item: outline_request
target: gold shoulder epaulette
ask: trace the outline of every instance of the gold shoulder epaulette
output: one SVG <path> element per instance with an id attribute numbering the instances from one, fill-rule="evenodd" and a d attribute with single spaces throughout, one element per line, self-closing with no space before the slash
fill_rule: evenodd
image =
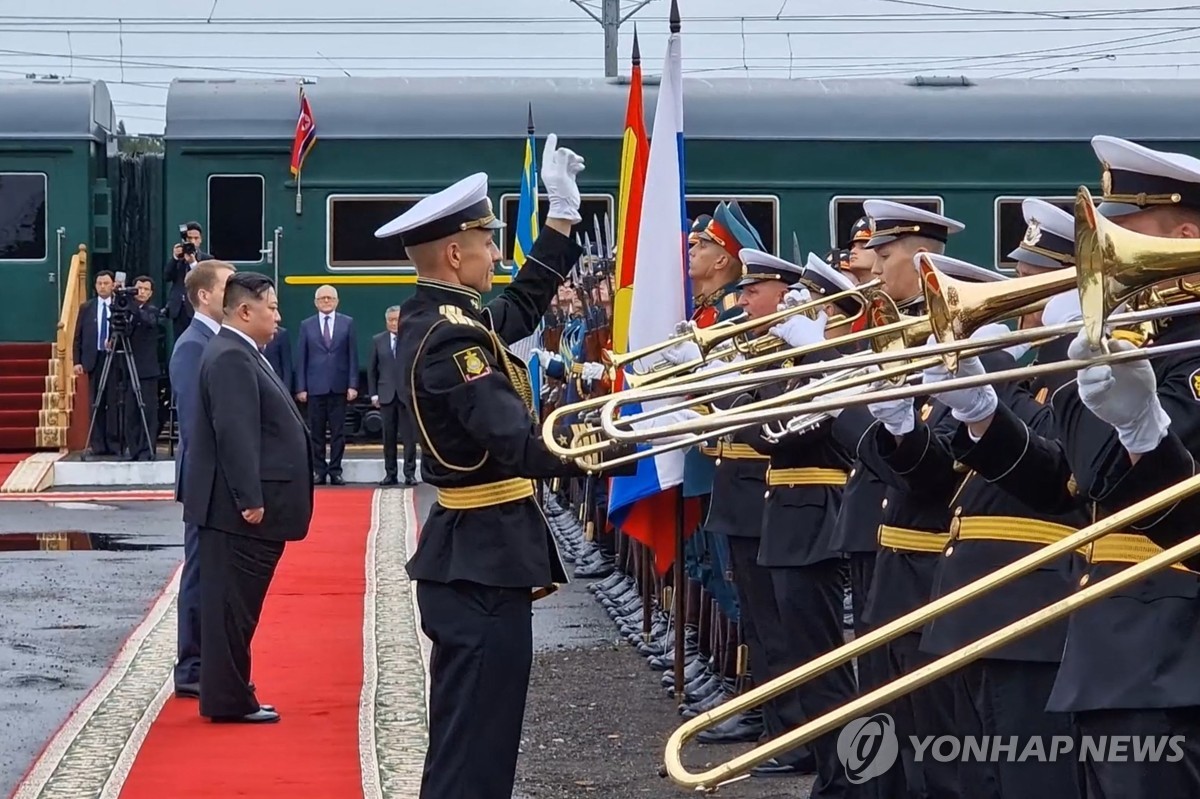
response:
<path id="1" fill-rule="evenodd" d="M 486 326 L 464 313 L 462 309 L 453 305 L 447 304 L 439 306 L 439 313 L 446 319 L 452 323 L 470 326 L 485 330 L 487 330 Z"/>
<path id="2" fill-rule="evenodd" d="M 720 301 L 720 306 L 723 311 L 732 309 L 738 305 L 738 297 L 736 293 L 728 291 Z"/>

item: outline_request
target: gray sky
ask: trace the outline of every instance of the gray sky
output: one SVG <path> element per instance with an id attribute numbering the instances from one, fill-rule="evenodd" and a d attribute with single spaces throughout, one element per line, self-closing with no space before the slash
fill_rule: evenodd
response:
<path id="1" fill-rule="evenodd" d="M 0 78 L 30 73 L 99 78 L 109 83 L 119 114 L 130 132 L 162 132 L 167 85 L 172 78 L 303 77 L 317 80 L 330 75 L 520 75 L 603 76 L 603 36 L 599 24 L 569 0 L 390 0 L 70 0 L 45 0 L 27 4 L 8 0 L 0 5 Z M 1031 78 L 1200 78 L 1200 5 L 1168 0 L 841 0 L 679 0 L 683 21 L 684 77 L 907 78 L 920 74 Z M 627 74 L 634 21 L 638 28 L 646 72 L 657 73 L 664 52 L 669 0 L 652 0 L 621 28 L 620 67 Z M 599 16 L 601 0 L 585 0 L 584 4 Z M 620 0 L 627 13 L 641 0 Z"/>

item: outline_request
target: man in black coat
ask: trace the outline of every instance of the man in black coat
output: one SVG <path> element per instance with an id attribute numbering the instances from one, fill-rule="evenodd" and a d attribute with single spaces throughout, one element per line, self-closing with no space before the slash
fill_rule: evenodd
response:
<path id="1" fill-rule="evenodd" d="M 269 277 L 256 273 L 239 273 L 229 278 L 225 286 L 223 327 L 206 348 L 200 366 L 198 402 L 185 475 L 184 520 L 199 527 L 202 586 L 201 637 L 204 643 L 200 671 L 200 714 L 217 722 L 268 723 L 280 720 L 275 708 L 259 704 L 250 681 L 250 647 L 267 591 L 286 542 L 305 539 L 313 511 L 312 466 L 306 427 L 289 393 L 260 351 L 273 337 L 279 319 L 274 285 Z"/>
<path id="2" fill-rule="evenodd" d="M 391 306 L 385 313 L 386 330 L 374 336 L 367 374 L 369 395 L 373 406 L 381 410 L 383 419 L 383 447 L 385 476 L 379 485 L 397 485 L 397 460 L 398 438 L 404 445 L 404 478 L 406 487 L 415 485 L 416 448 L 411 421 L 406 401 L 407 385 L 396 354 L 400 312 L 400 306 Z"/>
<path id="3" fill-rule="evenodd" d="M 115 274 L 108 270 L 96 272 L 94 287 L 97 295 L 80 307 L 73 342 L 74 375 L 88 374 L 89 404 L 88 411 L 94 418 L 88 443 L 91 455 L 115 455 L 120 453 L 119 424 L 117 410 L 117 379 L 110 377 L 103 388 L 103 394 L 98 393 L 105 364 L 111 356 L 112 338 L 111 320 L 112 312 L 112 297 L 115 286 Z"/>
<path id="4" fill-rule="evenodd" d="M 134 282 L 138 292 L 129 333 L 129 343 L 138 379 L 138 387 L 143 407 L 139 409 L 132 380 L 126 379 L 125 416 L 125 442 L 131 460 L 150 460 L 154 452 L 159 426 L 159 379 L 161 372 L 159 353 L 159 342 L 161 331 L 161 313 L 152 302 L 155 282 L 148 276 L 138 276 Z"/>

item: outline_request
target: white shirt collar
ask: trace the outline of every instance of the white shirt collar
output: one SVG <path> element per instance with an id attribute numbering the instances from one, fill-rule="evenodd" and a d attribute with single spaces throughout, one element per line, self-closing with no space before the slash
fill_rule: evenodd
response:
<path id="1" fill-rule="evenodd" d="M 265 356 L 255 341 L 242 331 L 228 325 L 223 324 L 219 327 L 232 331 L 252 346 L 256 352 L 258 352 L 265 361 Z"/>
<path id="2" fill-rule="evenodd" d="M 195 313 L 194 318 L 198 319 L 210 329 L 215 335 L 222 326 L 222 325 L 205 314 L 199 311 Z"/>

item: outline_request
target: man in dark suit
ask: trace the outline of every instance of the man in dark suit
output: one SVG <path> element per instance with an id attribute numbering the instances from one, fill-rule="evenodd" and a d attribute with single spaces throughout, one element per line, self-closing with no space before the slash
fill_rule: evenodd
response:
<path id="1" fill-rule="evenodd" d="M 213 259 L 212 255 L 205 252 L 201 249 L 203 238 L 202 226 L 197 222 L 193 221 L 185 224 L 182 232 L 186 238 L 186 248 L 184 242 L 177 242 L 174 246 L 171 259 L 164 268 L 164 282 L 170 284 L 167 296 L 166 315 L 172 320 L 174 337 L 178 338 L 189 326 L 194 314 L 194 307 L 190 302 L 185 283 L 187 275 L 196 264 Z"/>
<path id="2" fill-rule="evenodd" d="M 114 273 L 108 270 L 101 270 L 96 275 L 94 284 L 96 296 L 82 305 L 79 312 L 73 340 L 74 375 L 88 374 L 89 402 L 89 414 L 95 413 L 89 444 L 90 454 L 97 455 L 119 454 L 120 450 L 117 404 L 117 379 L 110 375 L 102 396 L 98 396 L 101 374 L 111 354 L 111 305 L 115 282 Z"/>
<path id="3" fill-rule="evenodd" d="M 316 484 L 324 484 L 327 478 L 332 485 L 344 485 L 342 474 L 342 459 L 344 451 L 344 425 L 347 402 L 357 398 L 359 373 L 356 337 L 353 318 L 337 313 L 338 297 L 336 289 L 330 285 L 323 285 L 316 291 L 315 304 L 319 313 L 302 321 L 299 335 L 295 375 L 297 400 L 308 403 L 308 423 L 311 431 Z M 327 427 L 329 431 L 329 460 L 325 457 Z"/>
<path id="4" fill-rule="evenodd" d="M 184 482 L 184 519 L 199 528 L 202 586 L 202 635 L 204 646 L 200 672 L 200 714 L 216 722 L 271 723 L 281 718 L 272 706 L 260 704 L 250 680 L 250 648 L 268 589 L 286 542 L 305 539 L 313 512 L 313 476 L 307 429 L 291 395 L 260 352 L 272 338 L 279 318 L 273 281 L 265 275 L 250 272 L 234 274 L 225 284 L 223 327 L 201 356 L 198 396 Z"/>
<path id="5" fill-rule="evenodd" d="M 383 447 L 385 476 L 380 485 L 397 485 L 397 458 L 398 438 L 404 442 L 404 477 L 406 486 L 415 486 L 415 441 L 406 400 L 407 384 L 396 356 L 396 346 L 400 312 L 400 306 L 391 306 L 385 313 L 386 330 L 374 336 L 367 374 L 369 395 L 373 406 L 381 410 L 383 418 Z"/>
<path id="6" fill-rule="evenodd" d="M 154 289 L 153 280 L 147 276 L 140 276 L 134 279 L 138 294 L 128 338 L 144 408 L 139 408 L 131 379 L 126 381 L 125 414 L 125 442 L 132 460 L 150 460 L 154 451 L 158 428 L 158 386 L 161 371 L 158 346 L 161 329 L 159 309 L 151 301 Z M 144 409 L 144 427 L 142 413 Z"/>
<path id="7" fill-rule="evenodd" d="M 184 471 L 196 422 L 195 415 L 199 392 L 198 384 L 201 358 L 207 344 L 218 332 L 223 314 L 222 308 L 226 279 L 236 271 L 232 265 L 217 261 L 204 261 L 189 272 L 186 281 L 189 303 L 195 310 L 191 324 L 176 340 L 169 364 L 169 375 L 179 428 L 179 444 L 176 456 L 176 501 L 185 502 Z M 201 647 L 201 601 L 199 539 L 196 525 L 185 521 L 184 558 L 177 603 L 178 613 L 177 661 L 174 673 L 175 692 L 177 697 L 199 698 Z"/>
<path id="8" fill-rule="evenodd" d="M 295 384 L 292 360 L 292 349 L 287 329 L 280 326 L 273 337 L 264 350 L 266 356 L 273 369 L 282 382 L 291 392 L 295 391 Z"/>

